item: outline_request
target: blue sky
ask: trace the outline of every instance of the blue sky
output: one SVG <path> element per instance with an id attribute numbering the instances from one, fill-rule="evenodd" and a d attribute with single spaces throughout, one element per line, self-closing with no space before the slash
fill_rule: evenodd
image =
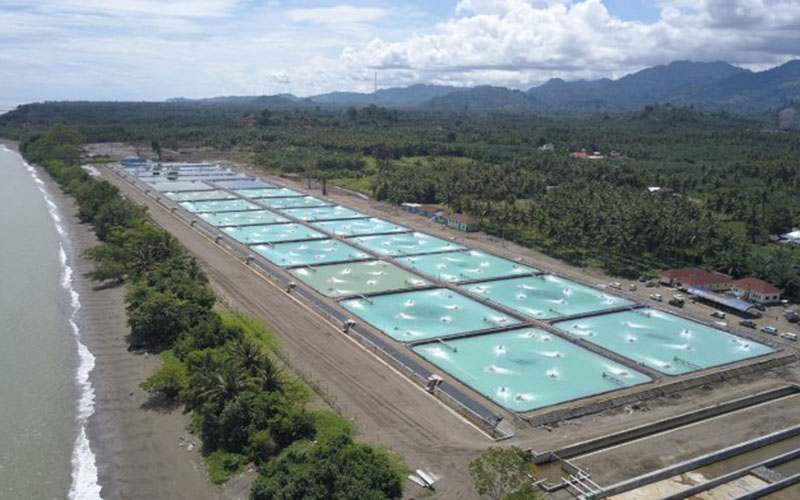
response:
<path id="1" fill-rule="evenodd" d="M 403 2 L 380 0 L 4 0 L 0 5 L 0 63 L 4 78 L 0 79 L 0 102 L 69 99 L 153 100 L 177 96 L 197 97 L 238 94 L 269 94 L 283 92 L 308 95 L 334 90 L 370 91 L 376 70 L 382 87 L 429 83 L 463 86 L 486 84 L 526 88 L 556 77 L 567 79 L 615 77 L 649 66 L 681 59 L 708 61 L 723 60 L 753 69 L 763 69 L 800 57 L 800 2 L 793 0 L 419 0 Z"/>

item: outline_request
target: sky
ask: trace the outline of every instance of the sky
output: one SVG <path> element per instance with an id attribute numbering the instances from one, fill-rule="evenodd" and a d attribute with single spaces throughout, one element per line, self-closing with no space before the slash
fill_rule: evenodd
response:
<path id="1" fill-rule="evenodd" d="M 196 98 L 223 95 L 258 95 L 290 92 L 303 97 L 335 90 L 370 92 L 377 71 L 380 88 L 425 83 L 459 86 L 494 85 L 525 89 L 555 77 L 569 80 L 619 77 L 643 68 L 676 60 L 723 61 L 759 71 L 800 57 L 800 0 L 413 0 L 404 2 L 383 0 L 1 0 L 0 9 L 0 103 L 57 100 L 160 100 L 172 97 Z"/>

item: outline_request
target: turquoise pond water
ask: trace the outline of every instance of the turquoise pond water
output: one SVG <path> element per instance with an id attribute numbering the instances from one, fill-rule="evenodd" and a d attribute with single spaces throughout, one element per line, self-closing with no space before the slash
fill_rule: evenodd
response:
<path id="1" fill-rule="evenodd" d="M 362 236 L 353 238 L 356 243 L 381 255 L 389 256 L 408 255 L 437 252 L 442 252 L 465 249 L 464 247 L 448 241 L 424 233 L 416 232 L 411 233 L 402 233 L 389 235 Z"/>
<path id="2" fill-rule="evenodd" d="M 255 245 L 250 248 L 277 265 L 283 266 L 312 265 L 369 258 L 368 254 L 362 252 L 355 248 L 331 239 L 289 243 L 279 243 L 272 245 Z"/>
<path id="3" fill-rule="evenodd" d="M 407 342 L 509 325 L 519 324 L 518 320 L 452 291 L 442 288 L 398 293 L 341 301 L 341 305 L 396 340 Z"/>
<path id="4" fill-rule="evenodd" d="M 199 191 L 165 192 L 165 195 L 172 200 L 181 202 L 184 201 L 213 200 L 235 199 L 237 196 L 228 192 L 219 190 L 201 190 Z"/>
<path id="5" fill-rule="evenodd" d="M 329 206 L 333 204 L 311 196 L 303 196 L 301 197 L 267 198 L 258 199 L 258 202 L 269 207 L 278 209 L 281 208 L 295 208 L 310 207 Z"/>
<path id="6" fill-rule="evenodd" d="M 398 262 L 418 270 L 443 281 L 452 282 L 457 282 L 478 279 L 496 278 L 535 273 L 536 269 L 505 259 L 474 250 L 466 250 L 466 251 L 398 258 Z"/>
<path id="7" fill-rule="evenodd" d="M 260 189 L 239 189 L 234 192 L 246 198 L 278 198 L 283 197 L 304 196 L 303 193 L 286 188 L 264 188 Z"/>
<path id="8" fill-rule="evenodd" d="M 410 229 L 378 218 L 367 218 L 362 219 L 314 222 L 313 226 L 327 231 L 340 236 L 353 236 L 374 234 L 404 232 Z"/>
<path id="9" fill-rule="evenodd" d="M 285 223 L 283 224 L 259 225 L 231 227 L 223 227 L 222 230 L 230 236 L 242 243 L 250 244 L 259 243 L 267 243 L 326 238 L 324 234 L 318 232 L 303 225 L 294 223 Z"/>
<path id="10" fill-rule="evenodd" d="M 542 275 L 478 283 L 462 286 L 466 290 L 481 295 L 497 303 L 530 317 L 538 319 L 546 319 L 614 308 L 634 304 L 629 301 L 572 281 L 550 275 Z"/>
<path id="11" fill-rule="evenodd" d="M 234 226 L 256 224 L 268 224 L 289 222 L 287 219 L 268 210 L 250 210 L 252 211 L 234 212 L 210 213 L 202 213 L 198 215 L 207 222 L 215 226 Z"/>
<path id="12" fill-rule="evenodd" d="M 236 190 L 270 188 L 278 188 L 274 184 L 256 179 L 249 179 L 241 179 L 217 181 L 217 184 L 227 189 Z"/>
<path id="13" fill-rule="evenodd" d="M 770 353 L 775 350 L 767 346 L 693 321 L 652 309 L 641 309 L 555 323 L 557 327 L 590 342 L 669 375 L 677 375 Z"/>
<path id="14" fill-rule="evenodd" d="M 652 379 L 637 371 L 615 362 L 550 333 L 534 328 L 523 328 L 499 333 L 482 335 L 415 346 L 413 350 L 429 361 L 498 404 L 514 411 L 527 411 L 648 382 Z"/>
<path id="15" fill-rule="evenodd" d="M 348 208 L 340 206 L 328 206 L 324 207 L 287 209 L 280 212 L 304 221 L 317 221 L 322 220 L 345 219 L 366 218 L 366 215 Z"/>
<path id="16" fill-rule="evenodd" d="M 192 212 L 215 212 L 236 211 L 253 210 L 261 208 L 248 201 L 240 199 L 234 200 L 201 201 L 195 202 L 181 202 L 180 205 L 184 208 Z"/>

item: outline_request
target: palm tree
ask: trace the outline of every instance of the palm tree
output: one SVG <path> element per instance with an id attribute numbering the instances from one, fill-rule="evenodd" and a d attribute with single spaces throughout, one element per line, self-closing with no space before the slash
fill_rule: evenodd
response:
<path id="1" fill-rule="evenodd" d="M 246 390 L 252 390 L 256 389 L 257 385 L 252 377 L 238 370 L 236 366 L 232 363 L 225 363 L 216 371 L 210 373 L 204 378 L 200 395 L 201 400 L 211 403 L 223 405 L 227 402 L 232 400 L 240 393 Z"/>
<path id="2" fill-rule="evenodd" d="M 239 339 L 230 346 L 230 350 L 233 358 L 243 372 L 252 379 L 253 383 L 259 385 L 263 390 L 272 391 L 280 390 L 282 383 L 282 370 L 276 365 L 272 359 L 257 342 L 249 339 Z"/>

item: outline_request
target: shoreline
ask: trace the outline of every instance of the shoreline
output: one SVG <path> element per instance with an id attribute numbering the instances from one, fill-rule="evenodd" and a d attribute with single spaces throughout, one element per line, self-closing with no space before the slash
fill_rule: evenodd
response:
<path id="1" fill-rule="evenodd" d="M 56 205 L 69 238 L 67 265 L 72 268 L 71 285 L 80 297 L 81 307 L 74 320 L 80 331 L 79 341 L 94 355 L 94 366 L 88 377 L 94 392 L 94 410 L 86 422 L 85 429 L 96 468 L 101 497 L 105 500 L 127 498 L 164 498 L 210 500 L 222 498 L 222 489 L 209 482 L 201 452 L 201 441 L 188 432 L 189 415 L 183 413 L 180 407 L 167 409 L 151 404 L 147 393 L 138 385 L 160 365 L 160 358 L 128 351 L 126 337 L 128 330 L 124 301 L 125 286 L 103 286 L 86 275 L 93 269 L 93 263 L 81 257 L 83 250 L 99 243 L 91 226 L 80 222 L 76 217 L 77 207 L 74 199 L 64 193 L 42 168 L 34 165 L 35 170 Z M 0 139 L 0 145 L 18 153 L 18 142 Z M 76 475 L 73 448 L 73 482 L 69 492 L 83 498 L 80 491 L 74 491 Z M 78 433 L 84 429 L 80 419 Z M 82 386 L 76 375 L 76 386 Z"/>

